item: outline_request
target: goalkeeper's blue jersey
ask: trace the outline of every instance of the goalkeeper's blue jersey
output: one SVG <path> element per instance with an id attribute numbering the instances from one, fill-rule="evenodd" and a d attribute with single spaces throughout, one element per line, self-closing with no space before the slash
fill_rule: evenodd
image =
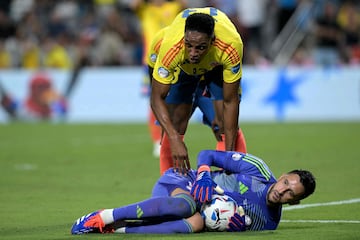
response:
<path id="1" fill-rule="evenodd" d="M 198 159 L 198 166 L 205 164 L 211 166 L 216 166 L 221 168 L 224 170 L 214 171 L 212 173 L 212 177 L 215 182 L 225 190 L 225 194 L 231 196 L 239 205 L 243 206 L 245 213 L 251 217 L 252 221 L 250 228 L 250 230 L 273 230 L 277 228 L 281 217 L 281 206 L 270 208 L 266 203 L 266 195 L 271 185 L 276 182 L 276 179 L 264 161 L 253 155 L 234 152 L 224 152 L 208 150 L 200 152 Z"/>

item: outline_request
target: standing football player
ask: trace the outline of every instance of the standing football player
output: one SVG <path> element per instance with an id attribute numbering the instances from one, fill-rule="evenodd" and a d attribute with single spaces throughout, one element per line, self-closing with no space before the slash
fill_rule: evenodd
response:
<path id="1" fill-rule="evenodd" d="M 168 166 L 175 167 L 175 170 L 185 173 L 190 167 L 190 163 L 187 148 L 183 140 L 191 113 L 194 94 L 199 84 L 205 83 L 211 94 L 215 99 L 215 109 L 216 117 L 219 121 L 217 124 L 223 140 L 219 141 L 217 149 L 222 150 L 233 150 L 245 152 L 245 140 L 238 125 L 239 109 L 239 91 L 242 72 L 242 62 L 243 46 L 241 38 L 233 24 L 224 13 L 215 8 L 208 7 L 206 8 L 192 8 L 182 11 L 175 19 L 171 25 L 167 28 L 159 48 L 159 53 L 154 66 L 150 100 L 152 109 L 156 117 L 165 133 L 162 142 L 160 154 L 160 162 L 165 162 Z"/>

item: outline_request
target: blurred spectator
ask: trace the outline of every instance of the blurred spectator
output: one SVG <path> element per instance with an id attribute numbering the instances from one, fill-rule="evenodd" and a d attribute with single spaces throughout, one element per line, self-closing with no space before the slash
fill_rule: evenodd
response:
<path id="1" fill-rule="evenodd" d="M 11 37 L 15 34 L 16 27 L 14 23 L 9 17 L 7 12 L 5 12 L 5 10 L 0 9 L 0 39 L 5 39 Z"/>
<path id="2" fill-rule="evenodd" d="M 72 62 L 69 55 L 67 51 L 58 41 L 58 39 L 56 39 L 50 36 L 47 36 L 44 40 L 42 44 L 43 44 L 44 52 L 45 52 L 44 59 L 44 67 L 49 68 L 70 69 L 72 66 Z"/>
<path id="3" fill-rule="evenodd" d="M 263 27 L 267 16 L 266 9 L 268 2 L 267 0 L 242 0 L 240 1 L 234 1 L 237 3 L 236 10 L 237 8 L 239 27 L 239 32 L 242 38 L 245 47 L 244 50 L 244 63 L 247 64 L 254 61 L 254 59 L 249 59 L 261 55 L 264 51 L 262 42 L 264 38 L 263 33 Z M 254 51 L 254 53 L 250 52 Z"/>
<path id="4" fill-rule="evenodd" d="M 5 69 L 11 67 L 11 55 L 7 50 L 5 47 L 4 41 L 1 38 L 0 41 L 0 69 Z"/>
<path id="5" fill-rule="evenodd" d="M 9 15 L 12 20 L 16 22 L 19 22 L 24 16 L 27 13 L 34 7 L 34 0 L 12 0 L 11 3 L 9 11 Z"/>
<path id="6" fill-rule="evenodd" d="M 241 24 L 239 20 L 240 15 L 239 17 L 238 4 L 243 1 L 223 0 L 208 0 L 208 2 L 207 6 L 212 6 L 220 10 L 225 13 L 234 24 L 238 30 L 238 31 L 241 35 L 243 40 L 244 40 L 243 36 L 244 34 L 241 30 Z"/>
<path id="7" fill-rule="evenodd" d="M 85 57 L 88 66 L 113 65 L 142 65 L 142 54 L 147 51 L 142 46 L 142 27 L 137 15 L 130 9 L 129 5 L 135 5 L 139 0 L 60 0 L 56 1 L 42 0 L 0 0 L 0 29 L 2 68 L 18 68 L 37 69 L 45 67 L 76 68 L 81 61 L 83 65 Z M 225 12 L 237 27 L 245 46 L 243 64 L 256 64 L 257 59 L 265 59 L 264 56 L 271 57 L 269 53 L 273 41 L 287 23 L 304 0 L 198 0 L 196 1 L 187 1 L 187 7 L 195 7 L 214 6 Z M 355 0 L 325 0 L 313 1 L 307 0 L 322 8 L 322 16 L 314 15 L 308 20 L 315 23 L 316 28 L 308 34 L 307 39 L 315 38 L 314 50 L 309 48 L 311 42 L 307 42 L 306 52 L 314 52 L 315 64 L 334 64 L 339 61 L 352 64 L 360 62 L 360 2 Z M 59 64 L 54 60 L 50 65 L 49 46 L 50 39 L 63 49 L 63 57 L 67 56 L 69 64 Z M 60 50 L 53 50 L 51 59 L 59 58 Z M 333 28 L 333 34 L 325 30 Z M 154 11 L 153 16 L 161 14 Z M 146 3 L 151 0 L 141 0 Z M 327 13 L 335 10 L 335 13 Z M 167 2 L 172 0 L 161 0 Z M 336 13 L 339 6 L 340 10 Z"/>
<path id="8" fill-rule="evenodd" d="M 290 60 L 289 65 L 300 66 L 314 66 L 313 58 L 312 58 L 311 54 L 306 47 L 302 46 L 301 46 L 297 48 L 292 57 Z"/>
<path id="9" fill-rule="evenodd" d="M 340 27 L 344 34 L 345 58 L 346 62 L 351 63 L 360 63 L 360 11 L 359 4 L 355 5 L 355 1 L 347 0 L 342 3 L 339 11 L 337 17 L 337 21 Z"/>
<path id="10" fill-rule="evenodd" d="M 337 5 L 330 1 L 326 1 L 323 8 L 323 11 L 315 20 L 313 32 L 315 40 L 315 46 L 313 51 L 314 55 L 314 60 L 316 64 L 323 65 L 334 65 L 339 64 L 340 60 L 340 54 L 342 34 L 340 27 L 336 22 L 337 10 Z"/>
<path id="11" fill-rule="evenodd" d="M 109 13 L 115 9 L 116 9 L 116 5 L 117 1 L 115 0 L 93 0 L 94 5 L 94 9 L 96 10 L 97 17 L 102 18 L 106 17 Z"/>
<path id="12" fill-rule="evenodd" d="M 27 69 L 39 69 L 41 65 L 41 54 L 38 41 L 33 37 L 28 37 L 24 39 L 23 40 L 20 46 L 21 48 L 22 57 L 21 62 L 21 67 Z"/>
<path id="13" fill-rule="evenodd" d="M 126 21 L 119 13 L 116 9 L 109 9 L 106 16 L 104 16 L 103 21 L 95 46 L 96 57 L 97 57 L 96 61 L 101 65 L 113 66 L 120 65 L 131 65 L 135 64 L 134 56 L 132 55 L 134 51 L 134 47 L 131 45 L 131 41 L 135 41 L 131 38 L 130 30 L 127 26 Z"/>

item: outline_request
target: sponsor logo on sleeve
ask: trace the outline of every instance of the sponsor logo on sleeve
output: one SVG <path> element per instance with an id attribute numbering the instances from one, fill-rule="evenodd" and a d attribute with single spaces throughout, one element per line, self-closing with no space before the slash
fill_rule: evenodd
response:
<path id="1" fill-rule="evenodd" d="M 150 57 L 151 62 L 156 62 L 157 56 L 157 54 L 151 54 Z"/>
<path id="2" fill-rule="evenodd" d="M 235 74 L 239 72 L 240 68 L 240 63 L 235 66 L 231 68 L 232 73 Z"/>
<path id="3" fill-rule="evenodd" d="M 163 67 L 159 67 L 158 69 L 158 73 L 161 78 L 165 78 L 169 76 L 169 71 L 167 70 Z"/>
<path id="4" fill-rule="evenodd" d="M 235 153 L 232 155 L 232 159 L 235 161 L 237 161 L 241 159 L 241 154 L 237 153 Z"/>

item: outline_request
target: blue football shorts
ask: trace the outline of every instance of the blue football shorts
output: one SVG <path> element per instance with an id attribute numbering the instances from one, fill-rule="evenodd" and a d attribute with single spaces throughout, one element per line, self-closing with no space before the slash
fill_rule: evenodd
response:
<path id="1" fill-rule="evenodd" d="M 154 186 L 152 192 L 152 197 L 166 196 L 170 196 L 174 189 L 179 188 L 180 188 L 186 191 L 190 192 L 191 188 L 192 185 L 196 178 L 196 172 L 195 170 L 191 170 L 186 174 L 188 175 L 182 175 L 178 173 L 174 172 L 173 168 L 170 168 L 161 176 Z"/>
<path id="2" fill-rule="evenodd" d="M 212 100 L 223 100 L 223 66 L 219 66 L 201 76 L 195 76 L 186 74 L 184 71 L 180 70 L 176 83 L 172 84 L 168 95 L 165 100 L 167 104 L 179 104 L 184 103 L 189 104 L 193 103 L 194 99 L 198 94 L 202 94 L 206 89 L 210 94 Z"/>

